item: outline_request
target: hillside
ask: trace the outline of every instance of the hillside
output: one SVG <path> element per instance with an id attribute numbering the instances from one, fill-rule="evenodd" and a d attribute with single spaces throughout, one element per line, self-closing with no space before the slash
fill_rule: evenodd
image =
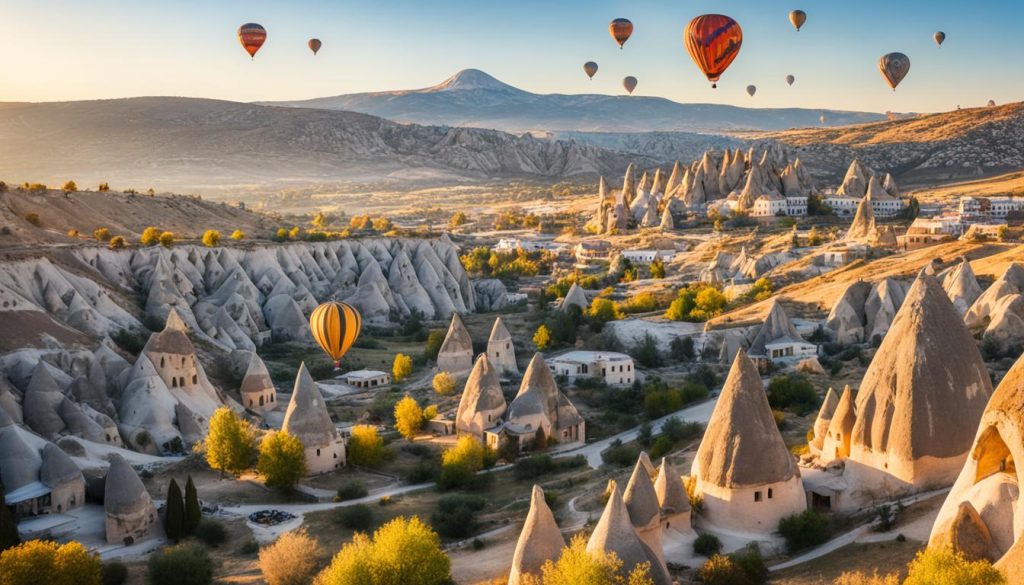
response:
<path id="1" fill-rule="evenodd" d="M 894 173 L 905 182 L 922 183 L 958 180 L 1024 169 L 1024 102 L 994 107 L 976 108 L 852 126 L 810 129 L 746 136 L 779 141 L 800 150 L 802 159 L 820 168 L 832 169 L 837 178 L 852 158 L 859 158 L 877 170 Z"/>
<path id="2" fill-rule="evenodd" d="M 601 132 L 640 132 L 663 131 L 718 132 L 729 130 L 779 130 L 819 125 L 819 117 L 824 114 L 829 124 L 844 125 L 885 119 L 883 114 L 794 108 L 756 109 L 714 104 L 684 104 L 658 97 L 588 94 L 535 94 L 501 82 L 483 71 L 467 69 L 432 87 L 410 90 L 352 94 L 284 102 L 271 102 L 276 105 L 362 112 L 401 122 L 492 128 L 512 132 L 523 132 L 533 130 Z"/>
<path id="3" fill-rule="evenodd" d="M 359 113 L 276 107 L 203 99 L 164 97 L 49 103 L 0 103 L 0 177 L 14 184 L 25 180 L 56 184 L 72 178 L 84 185 L 107 181 L 118 186 L 186 192 L 239 191 L 268 191 L 287 186 L 340 182 L 459 180 L 501 177 L 560 179 L 621 172 L 634 157 L 577 142 L 545 140 L 487 130 L 399 124 Z"/>

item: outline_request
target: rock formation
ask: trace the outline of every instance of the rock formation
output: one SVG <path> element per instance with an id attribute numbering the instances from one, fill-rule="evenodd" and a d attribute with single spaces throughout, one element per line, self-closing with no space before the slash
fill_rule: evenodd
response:
<path id="1" fill-rule="evenodd" d="M 614 552 L 623 563 L 622 570 L 624 574 L 630 574 L 638 564 L 649 563 L 650 567 L 649 573 L 655 585 L 670 585 L 671 579 L 665 566 L 658 556 L 638 535 L 632 523 L 621 492 L 617 486 L 613 484 L 610 496 L 602 514 L 588 542 L 586 550 L 591 553 L 599 552 L 608 553 Z"/>
<path id="2" fill-rule="evenodd" d="M 680 532 L 686 532 L 691 531 L 691 505 L 680 475 L 666 458 L 662 458 L 654 484 L 654 487 L 661 510 L 661 515 L 664 529 L 673 529 Z"/>
<path id="3" fill-rule="evenodd" d="M 258 411 L 273 410 L 276 406 L 276 389 L 264 362 L 256 353 L 252 352 L 251 357 L 239 389 L 242 406 Z"/>
<path id="4" fill-rule="evenodd" d="M 647 546 L 658 557 L 660 562 L 664 563 L 662 539 L 661 512 L 658 497 L 651 479 L 650 470 L 643 462 L 638 459 L 623 495 L 623 500 L 636 533 Z"/>
<path id="5" fill-rule="evenodd" d="M 811 453 L 816 455 L 820 453 L 831 422 L 839 403 L 839 400 L 832 388 L 829 388 L 820 408 L 812 428 L 813 434 L 809 445 Z"/>
<path id="6" fill-rule="evenodd" d="M 989 326 L 996 307 L 1003 298 L 1024 293 L 1024 266 L 1017 263 L 1011 263 L 1002 276 L 998 279 L 979 296 L 964 316 L 965 324 L 973 331 L 982 331 Z"/>
<path id="7" fill-rule="evenodd" d="M 520 585 L 526 575 L 539 576 L 543 565 L 548 561 L 557 561 L 565 545 L 565 541 L 545 500 L 543 490 L 535 484 L 532 489 L 530 508 L 515 548 L 507 585 Z"/>
<path id="8" fill-rule="evenodd" d="M 943 286 L 954 306 L 961 315 L 965 315 L 970 308 L 981 295 L 982 291 L 968 260 L 964 258 L 961 263 L 947 273 L 943 280 Z"/>
<path id="9" fill-rule="evenodd" d="M 508 407 L 506 421 L 510 431 L 515 431 L 522 441 L 526 439 L 532 440 L 535 434 L 542 431 L 545 438 L 553 438 L 560 443 L 585 442 L 585 421 L 568 398 L 557 387 L 549 367 L 540 353 L 536 353 L 531 360 L 524 374 L 518 393 Z"/>
<path id="10" fill-rule="evenodd" d="M 454 374 L 463 373 L 471 369 L 473 365 L 472 361 L 473 351 L 472 339 L 461 318 L 456 312 L 452 317 L 450 325 L 437 357 L 437 365 L 439 370 Z"/>
<path id="11" fill-rule="evenodd" d="M 514 344 L 511 335 L 499 315 L 495 320 L 487 343 L 487 356 L 493 366 L 501 372 L 512 374 L 518 374 L 518 368 L 516 360 Z"/>
<path id="12" fill-rule="evenodd" d="M 104 492 L 104 506 L 106 517 L 106 541 L 111 544 L 131 544 L 149 537 L 157 518 L 156 508 L 138 475 L 123 457 L 114 453 L 110 458 L 110 466 L 106 474 Z"/>
<path id="13" fill-rule="evenodd" d="M 582 312 L 586 312 L 590 304 L 583 289 L 575 281 L 570 287 L 566 295 L 562 300 L 558 308 L 563 311 L 569 310 L 570 307 L 576 307 Z"/>
<path id="14" fill-rule="evenodd" d="M 471 434 L 484 442 L 484 431 L 499 425 L 507 407 L 500 383 L 497 370 L 486 355 L 481 354 L 477 359 L 466 383 L 458 406 L 455 423 L 456 431 L 461 434 Z"/>
<path id="15" fill-rule="evenodd" d="M 312 474 L 324 473 L 337 469 L 345 464 L 345 444 L 331 418 L 318 386 L 312 378 L 303 362 L 299 369 L 290 401 L 287 408 L 281 429 L 298 438 L 302 442 L 305 453 L 307 473 Z"/>

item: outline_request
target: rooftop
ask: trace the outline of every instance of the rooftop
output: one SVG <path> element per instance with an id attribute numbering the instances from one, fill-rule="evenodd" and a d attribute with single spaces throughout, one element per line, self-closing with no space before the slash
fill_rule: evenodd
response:
<path id="1" fill-rule="evenodd" d="M 556 362 L 583 362 L 588 363 L 596 361 L 633 361 L 629 355 L 615 352 L 601 352 L 595 351 L 575 350 L 551 358 L 547 361 Z"/>

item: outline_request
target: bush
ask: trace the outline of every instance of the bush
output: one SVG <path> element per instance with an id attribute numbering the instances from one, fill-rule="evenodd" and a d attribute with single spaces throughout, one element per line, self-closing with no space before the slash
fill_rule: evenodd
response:
<path id="1" fill-rule="evenodd" d="M 119 561 L 110 561 L 102 564 L 101 575 L 102 585 L 121 585 L 126 582 L 128 575 L 128 569 L 126 565 Z"/>
<path id="2" fill-rule="evenodd" d="M 534 344 L 538 350 L 543 350 L 548 348 L 551 346 L 552 336 L 549 328 L 545 324 L 541 324 L 537 329 L 532 339 Z"/>
<path id="3" fill-rule="evenodd" d="M 352 480 L 338 488 L 336 498 L 339 501 L 344 501 L 362 498 L 368 495 L 368 490 L 362 483 L 356 480 Z"/>
<path id="4" fill-rule="evenodd" d="M 649 333 L 645 333 L 643 339 L 633 348 L 632 353 L 639 363 L 647 367 L 654 368 L 662 365 L 662 360 L 660 352 L 658 348 L 656 339 Z"/>
<path id="5" fill-rule="evenodd" d="M 140 244 L 144 246 L 153 246 L 158 244 L 160 239 L 161 230 L 153 226 L 149 226 L 144 229 L 140 237 Z"/>
<path id="6" fill-rule="evenodd" d="M 78 188 L 77 189 L 77 185 L 74 180 L 69 180 L 63 185 L 62 190 L 68 192 L 77 192 Z"/>
<path id="7" fill-rule="evenodd" d="M 175 235 L 171 232 L 165 231 L 160 234 L 159 239 L 159 244 L 166 248 L 171 248 L 175 243 Z"/>
<path id="8" fill-rule="evenodd" d="M 376 530 L 372 537 L 358 535 L 350 542 L 345 544 L 318 578 L 318 585 L 390 585 L 394 584 L 443 585 L 451 582 L 449 559 L 442 549 L 437 535 L 416 517 L 409 519 L 399 517 Z"/>
<path id="9" fill-rule="evenodd" d="M 686 377 L 690 381 L 699 384 L 709 389 L 717 386 L 720 382 L 720 378 L 716 372 L 711 367 L 706 364 L 701 364 L 694 372 Z"/>
<path id="10" fill-rule="evenodd" d="M 475 437 L 471 435 L 463 435 L 454 445 L 443 452 L 440 475 L 438 481 L 438 485 L 441 489 L 464 488 L 473 488 L 479 486 L 481 481 L 485 481 L 477 476 L 478 472 L 484 469 L 486 460 L 486 450 L 483 444 Z"/>
<path id="11" fill-rule="evenodd" d="M 395 427 L 402 436 L 411 441 L 422 429 L 424 422 L 424 411 L 412 397 L 407 395 L 396 403 L 394 409 Z"/>
<path id="12" fill-rule="evenodd" d="M 97 241 L 106 242 L 111 238 L 110 231 L 108 228 L 99 228 L 93 231 L 93 236 Z"/>
<path id="13" fill-rule="evenodd" d="M 220 243 L 221 235 L 219 231 L 210 229 L 205 231 L 202 237 L 202 244 L 206 247 L 215 247 Z"/>
<path id="14" fill-rule="evenodd" d="M 699 582 L 708 585 L 752 585 L 753 583 L 742 569 L 728 556 L 714 555 L 697 570 L 696 577 Z"/>
<path id="15" fill-rule="evenodd" d="M 693 545 L 694 553 L 709 558 L 720 553 L 723 545 L 718 537 L 709 533 L 703 533 L 698 536 Z"/>
<path id="16" fill-rule="evenodd" d="M 110 189 L 109 184 L 106 182 L 101 182 L 98 187 L 98 191 L 103 192 L 108 192 Z"/>
<path id="17" fill-rule="evenodd" d="M 274 543 L 262 549 L 259 554 L 258 566 L 267 585 L 310 585 L 317 570 L 318 559 L 322 552 L 315 539 L 311 538 L 304 530 L 283 533 Z"/>
<path id="18" fill-rule="evenodd" d="M 231 235 L 231 239 L 235 241 L 239 241 L 243 240 L 246 236 L 245 232 L 241 230 L 235 229 Z"/>
<path id="19" fill-rule="evenodd" d="M 453 376 L 447 372 L 442 371 L 435 375 L 432 381 L 433 390 L 438 394 L 445 396 L 452 394 L 454 392 L 456 384 Z"/>
<path id="20" fill-rule="evenodd" d="M 250 467 L 256 454 L 255 437 L 255 430 L 250 423 L 244 420 L 227 407 L 221 407 L 215 411 L 210 420 L 208 433 L 204 443 L 206 460 L 212 469 L 230 473 L 240 473 Z"/>
<path id="21" fill-rule="evenodd" d="M 538 454 L 516 460 L 513 467 L 513 471 L 517 480 L 528 480 L 535 479 L 551 472 L 557 468 L 555 461 L 551 456 L 543 454 Z"/>
<path id="22" fill-rule="evenodd" d="M 126 239 L 122 236 L 114 236 L 109 240 L 108 245 L 109 249 L 114 250 L 119 249 L 123 249 L 127 247 Z"/>
<path id="23" fill-rule="evenodd" d="M 816 409 L 818 405 L 818 396 L 812 384 L 802 374 L 790 374 L 782 376 L 773 377 L 769 384 L 767 392 L 769 404 L 776 409 L 790 409 L 802 416 Z"/>
<path id="24" fill-rule="evenodd" d="M 410 356 L 399 353 L 394 358 L 392 370 L 393 378 L 395 382 L 400 382 L 406 379 L 413 371 L 413 362 Z"/>
<path id="25" fill-rule="evenodd" d="M 860 572 L 851 572 L 842 573 L 838 578 L 833 581 L 833 585 L 900 585 L 900 580 L 897 574 L 878 575 L 877 569 L 871 576 Z"/>
<path id="26" fill-rule="evenodd" d="M 821 513 L 815 510 L 807 510 L 799 514 L 792 515 L 782 519 L 779 524 L 778 531 L 786 541 L 787 550 L 790 554 L 822 544 L 829 539 L 830 533 L 828 519 Z"/>
<path id="27" fill-rule="evenodd" d="M 350 437 L 346 447 L 346 453 L 349 464 L 373 468 L 380 466 L 390 455 L 384 444 L 384 440 L 379 435 L 376 427 L 369 425 L 357 425 L 352 428 Z"/>
<path id="28" fill-rule="evenodd" d="M 632 446 L 623 445 L 621 441 L 617 439 L 610 445 L 609 449 L 602 453 L 602 459 L 605 464 L 616 465 L 622 467 L 630 466 L 634 465 L 639 455 L 639 451 L 636 447 Z"/>
<path id="29" fill-rule="evenodd" d="M 436 360 L 438 354 L 446 336 L 444 331 L 436 330 L 431 330 L 426 341 L 424 351 L 424 356 L 429 360 Z"/>
<path id="30" fill-rule="evenodd" d="M 967 585 L 994 585 L 1006 583 L 1005 577 L 988 562 L 983 560 L 969 561 L 961 554 L 946 548 L 928 548 L 918 553 L 908 567 L 909 571 L 903 585 L 942 585 L 946 584 Z"/>
<path id="31" fill-rule="evenodd" d="M 475 514 L 480 511 L 486 506 L 487 500 L 481 496 L 458 494 L 450 494 L 442 497 L 438 502 L 436 511 L 432 514 L 431 523 L 440 535 L 447 538 L 464 538 L 474 533 L 478 525 Z"/>
<path id="32" fill-rule="evenodd" d="M 186 543 L 167 548 L 153 554 L 148 561 L 148 572 L 147 577 L 149 585 L 207 585 L 213 582 L 213 564 L 206 551 L 203 547 L 195 543 Z"/>
<path id="33" fill-rule="evenodd" d="M 44 582 L 53 585 L 99 585 L 101 581 L 101 562 L 98 554 L 87 551 L 79 542 L 60 544 L 51 541 L 31 540 L 3 551 L 0 555 L 0 582 L 4 585 L 37 585 Z"/>
<path id="34" fill-rule="evenodd" d="M 374 515 L 372 508 L 365 504 L 356 504 L 358 505 L 346 506 L 338 509 L 335 514 L 337 522 L 342 526 L 351 530 L 363 532 L 367 530 L 373 525 Z"/>
<path id="35" fill-rule="evenodd" d="M 209 547 L 216 548 L 227 540 L 227 532 L 223 525 L 219 522 L 208 518 L 202 518 L 195 530 L 195 536 Z"/>
<path id="36" fill-rule="evenodd" d="M 264 478 L 265 484 L 269 487 L 291 490 L 306 473 L 306 463 L 304 446 L 300 440 L 286 431 L 282 430 L 269 432 L 262 440 L 260 444 L 257 466 L 257 470 Z"/>
<path id="37" fill-rule="evenodd" d="M 670 355 L 674 360 L 682 362 L 692 361 L 695 356 L 695 352 L 694 343 L 692 337 L 686 336 L 679 336 L 672 339 L 670 346 Z"/>
<path id="38" fill-rule="evenodd" d="M 41 224 L 40 216 L 36 213 L 29 213 L 25 215 L 25 220 L 35 226 L 39 227 Z"/>

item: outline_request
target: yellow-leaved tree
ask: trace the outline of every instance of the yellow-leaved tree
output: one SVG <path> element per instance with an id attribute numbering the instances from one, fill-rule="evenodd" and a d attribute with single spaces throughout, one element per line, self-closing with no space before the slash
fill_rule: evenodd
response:
<path id="1" fill-rule="evenodd" d="M 998 585 L 1006 583 L 1005 577 L 987 561 L 982 560 L 974 561 L 967 560 L 963 555 L 948 548 L 940 548 L 932 547 L 918 553 L 914 560 L 908 565 L 908 575 L 903 585 L 927 585 L 944 584 L 969 585 Z"/>
<path id="2" fill-rule="evenodd" d="M 240 241 L 244 239 L 245 238 L 245 234 L 242 230 L 236 229 L 230 236 L 232 240 L 236 241 Z"/>
<path id="3" fill-rule="evenodd" d="M 393 364 L 392 372 L 395 382 L 400 382 L 407 378 L 413 371 L 413 366 L 412 357 L 400 353 L 395 356 Z"/>
<path id="4" fill-rule="evenodd" d="M 359 533 L 335 555 L 330 564 L 316 579 L 317 585 L 439 585 L 450 582 L 450 560 L 441 548 L 440 537 L 415 516 L 410 519 L 402 517 L 396 518 L 377 529 L 371 537 Z"/>
<path id="5" fill-rule="evenodd" d="M 551 333 L 547 325 L 541 324 L 536 331 L 533 337 L 533 341 L 538 350 L 542 350 L 547 349 L 551 344 Z"/>
<path id="6" fill-rule="evenodd" d="M 412 440 L 419 432 L 422 428 L 424 423 L 424 412 L 415 399 L 407 395 L 396 403 L 394 410 L 395 426 L 399 433 L 408 440 Z"/>
<path id="7" fill-rule="evenodd" d="M 306 464 L 303 444 L 298 438 L 284 430 L 269 432 L 262 440 L 260 444 L 257 466 L 257 471 L 262 475 L 267 486 L 282 489 L 292 489 L 306 473 Z"/>
<path id="8" fill-rule="evenodd" d="M 227 407 L 221 407 L 215 411 L 210 420 L 208 435 L 204 441 L 205 457 L 211 468 L 220 471 L 222 476 L 224 472 L 235 474 L 242 472 L 251 466 L 256 453 L 255 440 L 255 431 L 250 423 L 244 420 Z"/>
<path id="9" fill-rule="evenodd" d="M 528 575 L 520 582 L 524 585 L 653 585 L 653 579 L 649 576 L 650 568 L 648 563 L 640 564 L 627 574 L 623 570 L 623 563 L 614 552 L 604 553 L 599 551 L 592 554 L 586 551 L 586 539 L 581 535 L 576 535 L 571 541 L 570 545 L 565 548 L 557 561 L 548 561 L 543 565 L 540 575 Z"/>
<path id="10" fill-rule="evenodd" d="M 432 387 L 436 393 L 444 396 L 451 394 L 455 389 L 455 378 L 447 372 L 442 371 L 435 375 L 432 381 Z"/>
<path id="11" fill-rule="evenodd" d="M 161 233 L 161 230 L 153 226 L 149 226 L 144 229 L 140 238 L 140 244 L 144 246 L 153 246 L 159 243 Z"/>
<path id="12" fill-rule="evenodd" d="M 376 467 L 382 464 L 389 455 L 388 450 L 385 446 L 383 438 L 378 435 L 377 428 L 371 425 L 354 425 L 351 430 L 351 435 L 346 446 L 346 453 L 348 462 L 353 465 L 367 467 Z"/>
<path id="13" fill-rule="evenodd" d="M 202 242 L 205 247 L 215 247 L 220 243 L 221 235 L 219 231 L 210 229 L 205 231 L 202 237 Z"/>
<path id="14" fill-rule="evenodd" d="M 101 585 L 101 563 L 98 554 L 89 552 L 79 543 L 73 541 L 62 545 L 51 541 L 32 540 L 6 550 L 0 556 L 0 582 L 4 585 L 38 585 L 44 583 L 48 585 Z"/>

